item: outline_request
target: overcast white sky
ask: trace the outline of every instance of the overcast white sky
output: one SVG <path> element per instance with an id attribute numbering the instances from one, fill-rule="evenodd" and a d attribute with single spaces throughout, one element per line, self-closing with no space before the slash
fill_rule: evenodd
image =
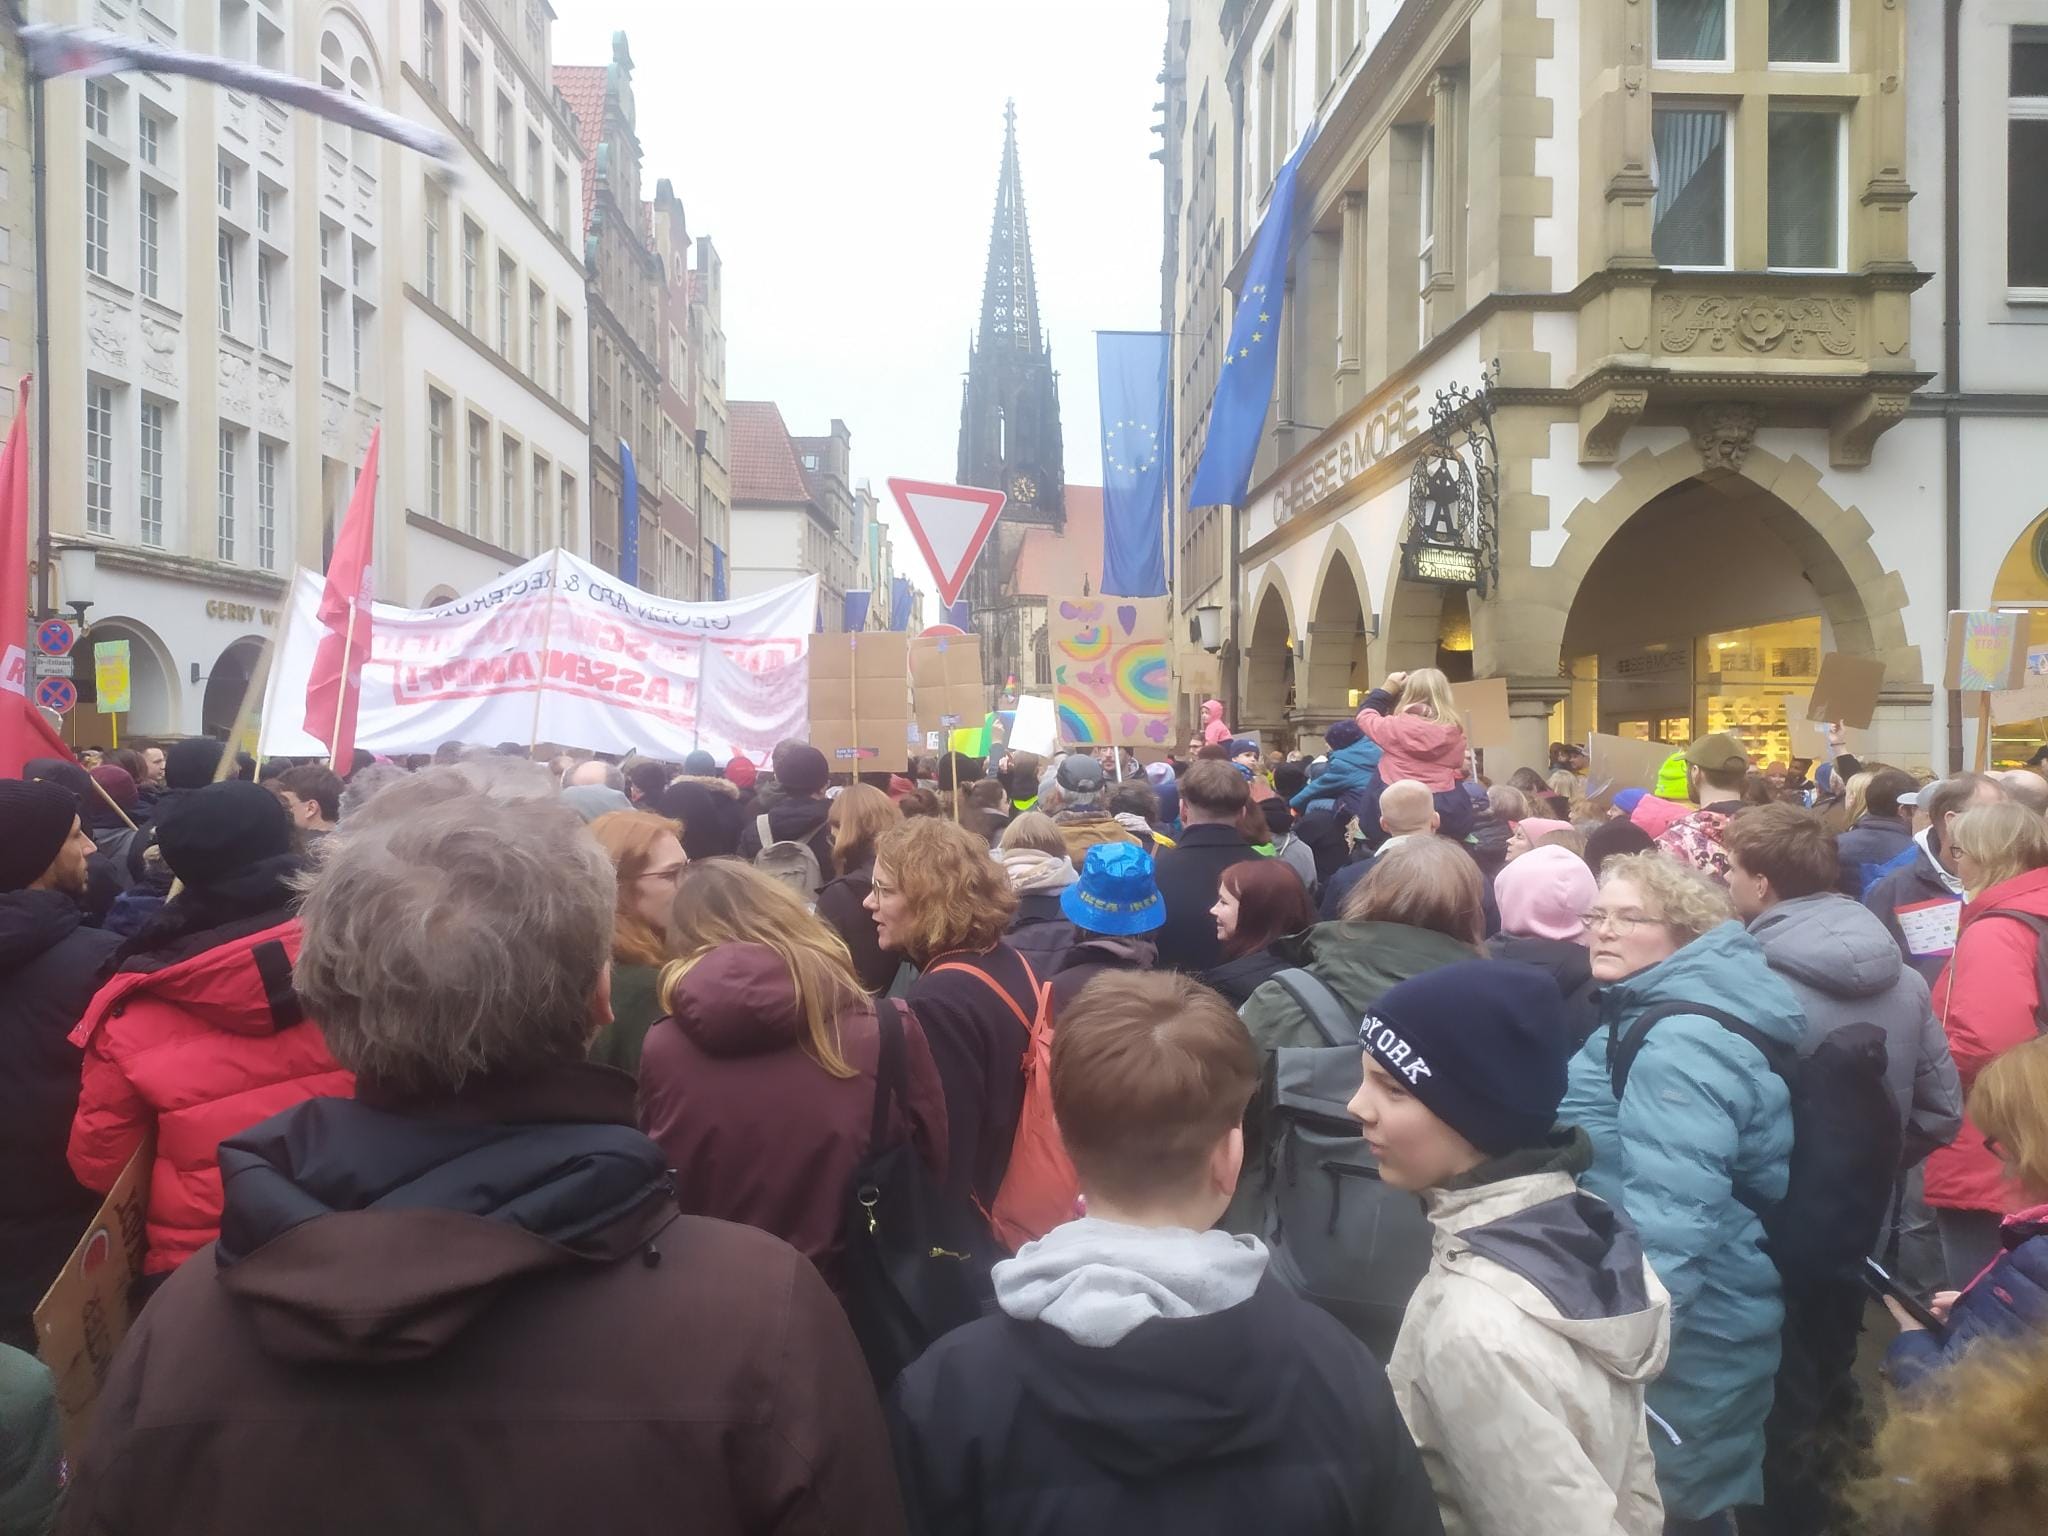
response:
<path id="1" fill-rule="evenodd" d="M 869 479 L 895 519 L 883 480 L 892 475 L 951 481 L 955 476 L 962 376 L 978 315 L 1007 98 L 1015 97 L 1023 179 L 1044 324 L 1059 373 L 1068 480 L 1101 484 L 1094 350 L 1097 329 L 1157 329 L 1162 175 L 1150 129 L 1165 36 L 1166 0 L 555 0 L 554 58 L 561 63 L 605 63 L 615 29 L 629 33 L 646 197 L 667 176 L 684 202 L 692 235 L 711 234 L 724 260 L 730 396 L 776 400 L 793 434 L 823 434 L 835 415 L 852 430 L 854 477 Z M 899 534 L 896 563 L 930 588 L 913 546 Z"/>

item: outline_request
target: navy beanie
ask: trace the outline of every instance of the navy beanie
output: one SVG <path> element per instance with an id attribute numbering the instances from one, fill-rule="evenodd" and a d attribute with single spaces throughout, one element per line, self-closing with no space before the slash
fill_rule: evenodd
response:
<path id="1" fill-rule="evenodd" d="M 1382 1068 L 1441 1120 L 1490 1157 L 1544 1143 L 1566 1091 L 1571 1046 L 1562 995 L 1550 973 L 1511 961 L 1474 960 L 1459 962 L 1398 984 L 1381 997 L 1361 1023 L 1360 1042 Z"/>
<path id="2" fill-rule="evenodd" d="M 1334 723 L 1326 729 L 1324 738 L 1328 746 L 1334 751 L 1343 749 L 1356 743 L 1363 738 L 1364 733 L 1355 720 L 1347 718 Z"/>

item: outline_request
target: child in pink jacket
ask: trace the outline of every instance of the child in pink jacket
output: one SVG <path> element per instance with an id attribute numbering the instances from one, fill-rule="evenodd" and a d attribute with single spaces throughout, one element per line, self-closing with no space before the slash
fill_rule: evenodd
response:
<path id="1" fill-rule="evenodd" d="M 1360 729 L 1383 749 L 1383 755 L 1360 817 L 1362 832 L 1375 844 L 1384 834 L 1378 819 L 1378 799 L 1386 784 L 1412 779 L 1431 790 L 1440 821 L 1439 833 L 1460 840 L 1471 830 L 1476 806 L 1464 786 L 1467 742 L 1445 675 L 1435 668 L 1389 674 L 1383 685 L 1369 694 L 1356 719 Z"/>

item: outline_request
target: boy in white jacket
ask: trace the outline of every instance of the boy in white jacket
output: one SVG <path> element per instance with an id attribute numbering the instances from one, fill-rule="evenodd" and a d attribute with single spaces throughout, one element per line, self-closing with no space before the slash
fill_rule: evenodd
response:
<path id="1" fill-rule="evenodd" d="M 1623 1213 L 1575 1186 L 1592 1153 L 1583 1131 L 1552 1125 L 1565 1091 L 1570 1042 L 1561 993 L 1549 974 L 1510 962 L 1472 960 L 1426 974 L 1390 989 L 1363 1022 L 1364 1082 L 1350 1106 L 1389 1186 L 1421 1192 L 1435 1230 L 1432 1262 L 1407 1311 L 1387 1372 L 1440 1504 L 1447 1536 L 1525 1536 L 1539 1531 L 1591 1536 L 1656 1536 L 1665 1528 L 1644 1412 L 1644 1387 L 1663 1367 L 1669 1346 L 1669 1302 Z"/>

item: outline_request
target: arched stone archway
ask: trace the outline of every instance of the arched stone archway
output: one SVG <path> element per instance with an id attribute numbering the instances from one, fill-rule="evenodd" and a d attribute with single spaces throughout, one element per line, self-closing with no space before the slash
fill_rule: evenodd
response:
<path id="1" fill-rule="evenodd" d="M 110 745 L 117 737 L 124 744 L 131 738 L 178 734 L 181 696 L 176 669 L 167 648 L 149 626 L 122 616 L 94 620 L 77 645 L 74 679 L 80 692 L 70 729 L 80 745 Z M 98 712 L 93 649 L 101 642 L 125 641 L 129 644 L 131 709 L 115 717 Z"/>
<path id="2" fill-rule="evenodd" d="M 1273 740 L 1297 706 L 1297 677 L 1293 644 L 1295 617 L 1283 584 L 1276 575 L 1269 571 L 1254 605 L 1250 644 L 1246 656 L 1246 675 L 1237 724 L 1260 730 Z"/>
<path id="3" fill-rule="evenodd" d="M 1364 563 L 1348 534 L 1340 528 L 1334 529 L 1318 571 L 1306 636 L 1305 671 L 1298 684 L 1296 713 L 1304 729 L 1319 729 L 1352 713 L 1351 691 L 1366 685 L 1373 611 L 1364 572 Z"/>
<path id="4" fill-rule="evenodd" d="M 203 734 L 225 740 L 233 730 L 244 695 L 255 672 L 265 642 L 259 637 L 245 636 L 230 643 L 215 660 L 205 680 L 201 712 L 201 730 Z"/>
<path id="5" fill-rule="evenodd" d="M 424 608 L 431 608 L 441 606 L 453 601 L 460 595 L 453 588 L 444 584 L 431 589 L 420 605 Z"/>

